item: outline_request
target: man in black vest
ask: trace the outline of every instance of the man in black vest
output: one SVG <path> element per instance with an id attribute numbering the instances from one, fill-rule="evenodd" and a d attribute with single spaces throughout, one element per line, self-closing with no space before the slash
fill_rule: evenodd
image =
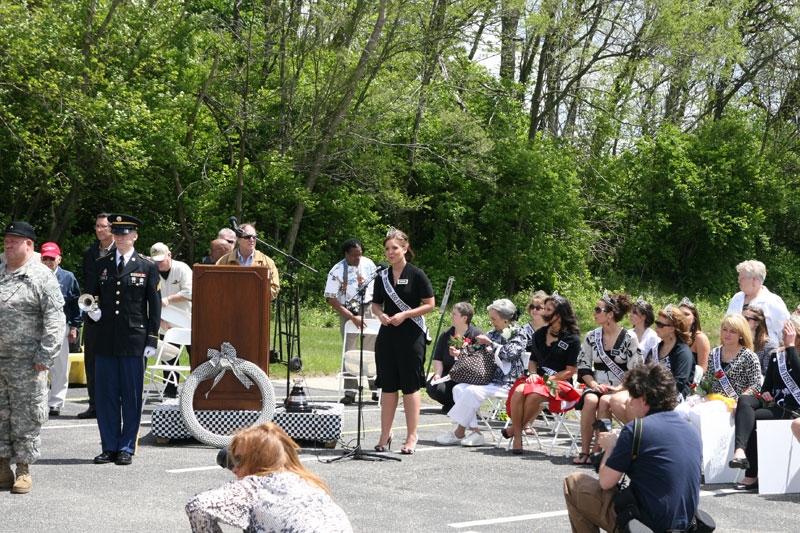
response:
<path id="1" fill-rule="evenodd" d="M 83 254 L 83 261 L 84 287 L 88 289 L 91 285 L 89 280 L 95 280 L 97 276 L 96 269 L 96 262 L 98 258 L 103 257 L 114 251 L 115 247 L 111 226 L 108 220 L 108 213 L 100 213 L 96 218 L 96 222 L 94 227 L 98 241 L 88 247 Z M 96 324 L 89 320 L 84 320 L 83 340 L 84 344 L 84 360 L 89 400 L 89 406 L 87 410 L 80 413 L 76 416 L 81 419 L 87 419 L 96 418 L 95 395 L 95 389 L 94 338 L 97 328 Z"/>
<path id="2" fill-rule="evenodd" d="M 96 276 L 89 290 L 99 303 L 99 309 L 87 315 L 99 324 L 95 340 L 96 409 L 102 444 L 102 453 L 93 459 L 96 464 L 114 462 L 119 465 L 130 465 L 135 452 L 141 414 L 145 358 L 154 354 L 157 344 L 161 310 L 160 282 L 158 268 L 152 260 L 136 253 L 134 246 L 141 221 L 129 215 L 113 214 L 108 217 L 116 246 L 116 252 L 96 260 Z"/>

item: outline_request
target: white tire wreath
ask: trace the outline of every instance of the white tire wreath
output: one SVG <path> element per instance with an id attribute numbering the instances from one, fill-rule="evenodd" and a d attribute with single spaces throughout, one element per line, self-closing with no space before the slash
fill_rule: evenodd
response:
<path id="1" fill-rule="evenodd" d="M 190 434 L 198 440 L 206 444 L 220 448 L 228 446 L 233 439 L 233 435 L 219 435 L 211 432 L 201 426 L 195 414 L 193 404 L 194 395 L 197 387 L 201 382 L 214 377 L 225 369 L 215 365 L 211 361 L 207 361 L 194 370 L 187 379 L 180 397 L 180 410 L 183 421 Z M 262 408 L 259 416 L 252 426 L 256 426 L 273 420 L 275 408 L 275 402 L 274 389 L 265 372 L 255 364 L 245 360 L 239 360 L 236 365 L 257 385 L 262 395 Z"/>

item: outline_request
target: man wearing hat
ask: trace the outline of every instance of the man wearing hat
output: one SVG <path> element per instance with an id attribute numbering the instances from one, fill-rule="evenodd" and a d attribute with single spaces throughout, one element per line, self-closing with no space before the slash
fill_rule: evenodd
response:
<path id="1" fill-rule="evenodd" d="M 60 248 L 55 242 L 49 242 L 42 245 L 41 250 L 41 262 L 53 272 L 57 279 L 65 302 L 64 309 L 67 325 L 65 337 L 60 352 L 54 360 L 49 372 L 51 383 L 49 402 L 49 417 L 58 416 L 64 405 L 68 389 L 69 351 L 69 344 L 76 340 L 82 323 L 82 317 L 78 305 L 78 300 L 81 294 L 78 282 L 73 273 L 60 267 L 62 259 Z"/>
<path id="2" fill-rule="evenodd" d="M 163 308 L 172 306 L 191 315 L 192 309 L 191 305 L 192 291 L 192 269 L 186 263 L 173 259 L 170 250 L 164 243 L 158 242 L 152 246 L 150 251 L 151 259 L 156 262 L 161 279 L 161 296 Z M 178 390 L 174 384 L 177 380 L 174 375 L 170 376 L 171 372 L 164 371 L 165 378 L 174 379 L 166 384 L 164 391 L 164 396 L 175 398 Z M 161 320 L 161 334 L 165 333 L 173 325 Z"/>
<path id="3" fill-rule="evenodd" d="M 154 354 L 157 344 L 162 302 L 158 269 L 153 261 L 136 253 L 134 246 L 141 221 L 133 216 L 122 214 L 113 214 L 108 217 L 116 246 L 116 252 L 96 260 L 96 276 L 88 290 L 98 301 L 99 309 L 88 314 L 88 318 L 98 323 L 95 341 L 95 388 L 97 417 L 102 443 L 102 453 L 94 458 L 95 464 L 115 463 L 119 465 L 130 465 L 135 451 L 141 415 L 145 358 Z"/>
<path id="4" fill-rule="evenodd" d="M 40 457 L 40 429 L 47 416 L 47 371 L 61 348 L 66 322 L 63 310 L 64 302 L 56 277 L 34 256 L 33 243 L 35 236 L 33 228 L 26 222 L 10 222 L 3 233 L 6 262 L 0 266 L 0 488 L 10 488 L 13 493 L 28 493 L 33 482 L 28 467 Z M 16 462 L 16 477 L 10 468 L 10 462 Z"/>

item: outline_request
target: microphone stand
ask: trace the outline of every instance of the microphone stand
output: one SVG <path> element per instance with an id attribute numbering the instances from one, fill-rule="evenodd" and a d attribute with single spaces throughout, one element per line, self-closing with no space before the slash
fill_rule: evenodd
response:
<path id="1" fill-rule="evenodd" d="M 388 460 L 401 461 L 399 457 L 364 451 L 361 446 L 363 402 L 363 353 L 364 327 L 365 319 L 364 317 L 365 305 L 364 299 L 365 293 L 370 284 L 378 277 L 383 269 L 378 269 L 358 290 L 360 316 L 362 317 L 359 335 L 359 366 L 358 389 L 357 426 L 357 439 L 355 448 L 338 457 L 323 462 L 331 463 L 345 459 L 380 461 Z"/>
<path id="2" fill-rule="evenodd" d="M 255 240 L 269 249 L 284 257 L 287 263 L 287 272 L 285 273 L 288 277 L 287 289 L 290 295 L 289 299 L 284 300 L 280 295 L 287 291 L 281 291 L 276 301 L 275 309 L 277 317 L 277 321 L 271 354 L 274 350 L 275 339 L 277 338 L 280 351 L 280 359 L 274 362 L 270 356 L 270 363 L 279 362 L 286 365 L 287 369 L 286 380 L 286 399 L 290 393 L 290 374 L 292 370 L 299 371 L 302 367 L 302 361 L 300 347 L 299 309 L 299 286 L 296 281 L 295 269 L 300 266 L 317 275 L 317 270 L 301 261 L 297 258 L 275 247 L 256 236 Z M 241 236 L 243 232 L 234 216 L 229 219 L 237 236 Z M 283 353 L 283 336 L 286 336 L 287 354 L 284 362 Z M 289 312 L 284 311 L 282 304 L 285 300 Z M 296 348 L 297 357 L 291 357 Z M 287 326 L 284 332 L 284 322 Z M 287 315 L 284 320 L 283 313 Z M 296 339 L 294 343 L 290 341 Z"/>

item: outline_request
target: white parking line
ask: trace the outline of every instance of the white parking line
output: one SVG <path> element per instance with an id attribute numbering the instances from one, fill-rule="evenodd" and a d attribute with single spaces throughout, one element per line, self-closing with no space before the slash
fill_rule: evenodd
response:
<path id="1" fill-rule="evenodd" d="M 54 426 L 46 425 L 42 426 L 42 429 L 69 429 L 74 428 L 93 427 L 97 427 L 97 423 L 92 423 L 88 424 L 74 424 L 70 425 Z"/>
<path id="2" fill-rule="evenodd" d="M 481 526 L 531 520 L 554 517 L 566 516 L 569 513 L 565 510 L 560 511 L 556 511 L 536 514 L 522 515 L 492 519 L 477 520 L 473 521 L 447 524 L 449 527 L 458 528 L 463 528 Z M 728 494 L 742 493 L 742 491 L 737 491 L 733 489 L 717 489 L 713 490 L 700 490 L 700 497 Z"/>

